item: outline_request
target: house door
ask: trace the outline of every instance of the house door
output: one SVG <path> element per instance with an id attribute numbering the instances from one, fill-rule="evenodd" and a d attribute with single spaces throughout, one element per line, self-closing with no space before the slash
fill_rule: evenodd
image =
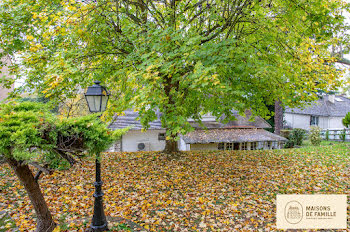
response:
<path id="1" fill-rule="evenodd" d="M 240 148 L 240 144 L 238 143 L 234 143 L 234 150 L 239 150 Z"/>

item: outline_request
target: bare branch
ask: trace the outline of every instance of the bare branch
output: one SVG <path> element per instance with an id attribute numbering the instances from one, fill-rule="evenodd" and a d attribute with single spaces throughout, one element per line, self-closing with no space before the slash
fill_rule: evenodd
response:
<path id="1" fill-rule="evenodd" d="M 40 165 L 38 164 L 40 163 L 34 162 L 30 162 L 29 164 L 35 167 L 41 171 L 41 172 L 45 172 L 43 173 L 50 175 L 48 174 L 52 174 L 53 171 L 45 166 L 44 167 Z"/>

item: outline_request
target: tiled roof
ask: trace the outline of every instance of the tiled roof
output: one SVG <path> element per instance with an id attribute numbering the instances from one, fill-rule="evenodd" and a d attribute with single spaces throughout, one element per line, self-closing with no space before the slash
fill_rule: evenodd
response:
<path id="1" fill-rule="evenodd" d="M 263 129 L 210 129 L 208 130 L 196 130 L 187 134 L 183 136 L 185 143 L 190 144 L 197 144 L 195 143 L 203 144 L 207 143 L 236 142 L 242 142 L 275 141 L 286 141 L 287 139 L 267 131 Z"/>
<path id="2" fill-rule="evenodd" d="M 143 128 L 139 120 L 137 120 L 135 119 L 139 116 L 138 112 L 135 112 L 131 110 L 128 110 L 124 111 L 125 115 L 121 116 L 116 116 L 115 120 L 109 125 L 109 128 L 113 130 L 118 129 L 122 129 L 131 126 L 131 130 L 140 130 Z M 149 131 L 150 130 L 152 130 L 163 129 L 161 125 L 161 122 L 158 117 L 158 119 L 150 123 Z"/>
<path id="3" fill-rule="evenodd" d="M 224 128 L 271 128 L 271 126 L 263 119 L 257 116 L 254 121 L 249 121 L 249 119 L 245 117 L 238 115 L 238 113 L 234 113 L 237 120 L 229 122 L 225 124 L 218 122 L 214 120 L 208 121 L 203 121 L 204 127 L 195 122 L 190 123 L 194 128 L 198 129 L 209 128 L 207 129 Z M 138 112 L 135 112 L 131 110 L 124 111 L 125 115 L 121 116 L 116 116 L 115 120 L 109 125 L 109 128 L 114 130 L 117 129 L 121 129 L 130 126 L 132 127 L 131 130 L 141 130 L 142 126 L 140 122 L 137 118 L 139 116 Z M 150 123 L 149 131 L 150 130 L 163 129 L 161 123 L 160 118 Z"/>
<path id="4" fill-rule="evenodd" d="M 328 100 L 328 96 L 324 96 L 324 97 L 312 103 L 308 106 L 304 108 L 292 108 L 286 107 L 285 111 L 286 113 L 303 114 L 308 115 L 323 116 L 340 117 L 344 117 L 349 111 L 350 113 L 350 99 L 347 98 L 343 96 L 335 96 L 335 100 L 334 103 L 333 103 Z"/>

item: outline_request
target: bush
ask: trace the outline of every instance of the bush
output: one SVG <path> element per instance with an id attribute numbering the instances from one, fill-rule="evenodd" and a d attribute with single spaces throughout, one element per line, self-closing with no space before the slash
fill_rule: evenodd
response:
<path id="1" fill-rule="evenodd" d="M 296 128 L 291 131 L 290 131 L 288 136 L 287 138 L 288 140 L 285 146 L 287 148 L 293 148 L 295 146 L 301 146 L 304 139 L 305 139 L 306 133 L 307 131 L 303 129 L 299 128 Z M 284 133 L 287 134 L 289 133 Z"/>
<path id="2" fill-rule="evenodd" d="M 322 129 L 321 128 L 316 126 L 312 126 L 310 130 L 310 134 L 309 137 L 311 144 L 315 146 L 319 146 L 321 142 L 322 139 L 321 134 Z"/>
<path id="3" fill-rule="evenodd" d="M 341 135 L 339 135 L 341 140 L 344 142 L 345 142 L 346 138 L 346 129 L 342 129 L 344 130 L 339 134 Z"/>
<path id="4" fill-rule="evenodd" d="M 289 138 L 292 130 L 290 129 L 284 129 L 280 131 L 280 135 L 286 138 Z"/>
<path id="5" fill-rule="evenodd" d="M 328 128 L 325 134 L 325 137 L 326 141 L 329 141 L 329 131 Z"/>
<path id="6" fill-rule="evenodd" d="M 25 101 L 23 102 L 10 102 L 6 104 L 0 104 L 0 158 L 4 158 L 14 171 L 28 194 L 36 213 L 37 223 L 37 231 L 51 231 L 55 228 L 55 223 L 52 218 L 50 210 L 46 203 L 42 192 L 38 184 L 38 179 L 42 173 L 51 174 L 54 168 L 62 169 L 67 168 L 86 156 L 94 157 L 101 157 L 96 155 L 105 150 L 118 139 L 126 130 L 120 130 L 112 131 L 107 128 L 107 124 L 104 123 L 93 114 L 82 117 L 70 118 L 61 118 L 51 112 L 49 106 L 43 103 Z M 34 179 L 30 164 L 38 171 Z"/>

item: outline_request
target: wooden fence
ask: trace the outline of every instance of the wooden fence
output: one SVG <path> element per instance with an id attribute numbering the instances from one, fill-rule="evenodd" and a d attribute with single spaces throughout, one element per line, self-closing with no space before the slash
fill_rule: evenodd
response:
<path id="1" fill-rule="evenodd" d="M 342 136 L 345 132 L 345 139 L 346 141 L 350 141 L 350 129 L 330 129 L 326 130 L 322 130 L 321 135 L 323 139 L 327 139 L 327 130 L 328 132 L 328 140 L 337 141 L 342 141 Z"/>

